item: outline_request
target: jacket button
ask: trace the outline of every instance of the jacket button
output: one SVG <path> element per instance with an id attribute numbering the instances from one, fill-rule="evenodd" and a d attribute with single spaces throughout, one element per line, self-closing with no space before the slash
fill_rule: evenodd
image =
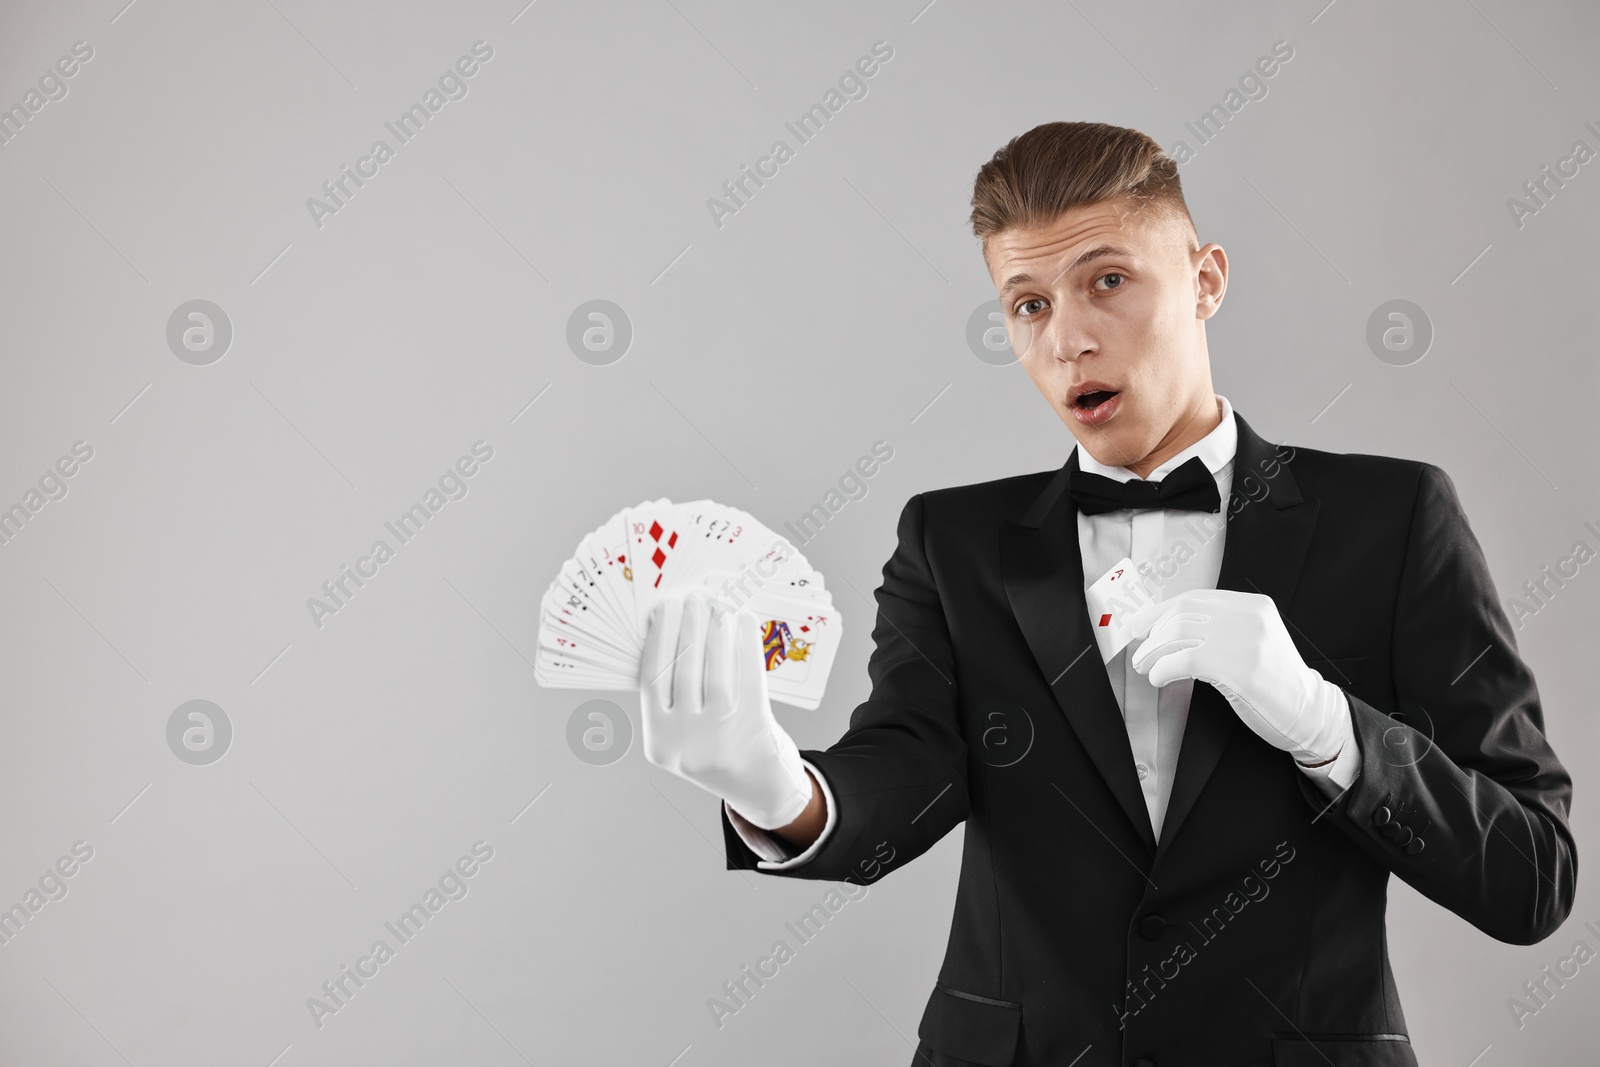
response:
<path id="1" fill-rule="evenodd" d="M 1405 847 L 1404 851 L 1409 855 L 1417 855 L 1424 849 L 1425 843 L 1423 839 L 1419 837 L 1414 837 Z"/>
<path id="2" fill-rule="evenodd" d="M 1401 826 L 1399 832 L 1392 838 L 1397 847 L 1406 847 L 1411 843 L 1414 837 L 1413 831 L 1408 827 Z"/>
<path id="3" fill-rule="evenodd" d="M 1374 810 L 1372 817 L 1372 821 L 1374 825 L 1380 828 L 1390 823 L 1392 815 L 1390 809 L 1386 806 L 1380 806 Z"/>
<path id="4" fill-rule="evenodd" d="M 1145 1058 L 1141 1058 L 1135 1061 L 1135 1067 L 1157 1067 L 1156 1063 L 1153 1059 Z"/>
<path id="5" fill-rule="evenodd" d="M 1145 940 L 1154 941 L 1161 937 L 1167 925 L 1163 917 L 1152 914 L 1144 917 L 1139 923 L 1139 933 Z"/>

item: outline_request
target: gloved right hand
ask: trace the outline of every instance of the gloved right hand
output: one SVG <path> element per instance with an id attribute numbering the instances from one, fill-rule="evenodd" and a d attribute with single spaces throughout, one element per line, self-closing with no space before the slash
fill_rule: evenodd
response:
<path id="1" fill-rule="evenodd" d="M 751 612 L 712 612 L 710 591 L 666 594 L 649 615 L 639 682 L 645 759 L 722 798 L 752 824 L 768 831 L 789 824 L 801 815 L 812 798 L 811 783 L 794 741 L 774 718 L 769 702 L 759 622 Z"/>

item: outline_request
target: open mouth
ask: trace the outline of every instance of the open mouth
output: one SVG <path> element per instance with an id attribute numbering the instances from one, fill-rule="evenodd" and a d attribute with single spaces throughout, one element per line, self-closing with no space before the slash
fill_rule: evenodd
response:
<path id="1" fill-rule="evenodd" d="M 1078 396 L 1075 402 L 1076 407 L 1088 410 L 1096 407 L 1113 396 L 1117 395 L 1117 391 L 1111 390 L 1098 390 Z"/>

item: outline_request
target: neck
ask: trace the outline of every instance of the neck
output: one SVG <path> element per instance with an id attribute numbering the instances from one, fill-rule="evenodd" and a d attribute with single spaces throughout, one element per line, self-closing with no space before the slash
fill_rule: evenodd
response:
<path id="1" fill-rule="evenodd" d="M 1185 412 L 1173 425 L 1157 448 L 1142 459 L 1126 466 L 1142 479 L 1147 478 L 1152 471 L 1213 431 L 1222 421 L 1222 404 L 1213 394 L 1209 394 Z"/>

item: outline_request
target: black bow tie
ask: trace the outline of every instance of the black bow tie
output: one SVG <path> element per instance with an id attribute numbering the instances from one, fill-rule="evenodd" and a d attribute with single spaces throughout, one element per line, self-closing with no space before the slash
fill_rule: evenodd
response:
<path id="1" fill-rule="evenodd" d="M 1076 449 L 1069 461 L 1068 493 L 1081 511 L 1090 515 L 1122 509 L 1168 509 L 1216 512 L 1221 510 L 1220 496 L 1215 478 L 1198 455 L 1180 465 L 1159 481 L 1132 479 L 1124 482 L 1081 470 Z"/>

